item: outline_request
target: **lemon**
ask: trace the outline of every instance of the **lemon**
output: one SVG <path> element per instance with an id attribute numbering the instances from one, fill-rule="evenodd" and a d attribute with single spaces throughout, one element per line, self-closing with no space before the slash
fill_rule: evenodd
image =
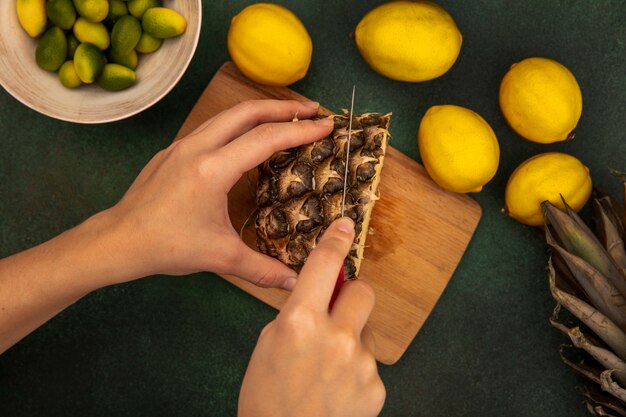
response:
<path id="1" fill-rule="evenodd" d="M 74 57 L 74 65 L 77 73 L 81 81 L 85 83 L 92 83 L 96 81 L 102 72 L 105 62 L 105 56 L 99 48 L 89 43 L 82 43 L 77 47 Z"/>
<path id="2" fill-rule="evenodd" d="M 536 57 L 524 60 L 512 66 L 504 77 L 500 85 L 499 98 L 501 110 L 509 125 L 521 136 L 531 141 L 541 143 L 551 143 L 571 139 L 582 112 L 582 96 L 580 88 L 574 76 L 565 66 L 551 59 Z"/>
<path id="3" fill-rule="evenodd" d="M 102 50 L 106 50 L 110 44 L 110 38 L 109 33 L 106 27 L 103 23 L 93 23 L 80 16 L 76 21 L 73 30 L 75 37 L 82 43 L 90 43 L 96 46 Z"/>
<path id="4" fill-rule="evenodd" d="M 111 33 L 111 48 L 121 55 L 129 54 L 136 46 L 140 39 L 142 32 L 141 24 L 138 19 L 129 15 L 120 18 L 115 24 Z"/>
<path id="5" fill-rule="evenodd" d="M 54 72 L 58 70 L 65 61 L 67 54 L 67 41 L 63 30 L 57 27 L 52 27 L 46 31 L 37 44 L 36 53 L 36 62 L 39 67 L 46 70 Z"/>
<path id="6" fill-rule="evenodd" d="M 113 26 L 117 21 L 121 17 L 129 14 L 129 10 L 125 1 L 117 0 L 111 0 L 109 6 L 109 12 L 105 20 L 108 25 Z"/>
<path id="7" fill-rule="evenodd" d="M 71 60 L 74 56 L 76 49 L 80 43 L 80 42 L 71 31 L 67 35 L 67 45 L 68 43 L 67 50 L 67 58 Z"/>
<path id="8" fill-rule="evenodd" d="M 17 0 L 16 6 L 18 19 L 24 30 L 33 38 L 37 37 L 44 33 L 47 23 L 46 4 L 46 0 Z"/>
<path id="9" fill-rule="evenodd" d="M 73 0 L 76 9 L 79 15 L 83 17 L 91 22 L 95 23 L 103 21 L 108 15 L 109 11 L 109 0 Z"/>
<path id="10" fill-rule="evenodd" d="M 146 54 L 154 52 L 160 48 L 163 42 L 163 39 L 156 38 L 145 32 L 143 32 L 139 41 L 136 46 L 136 51 L 142 53 Z"/>
<path id="11" fill-rule="evenodd" d="M 498 168 L 500 151 L 497 138 L 489 124 L 479 115 L 470 109 L 453 105 L 442 105 L 429 108 L 422 119 L 418 132 L 418 141 L 420 153 L 425 167 L 432 179 L 443 188 L 455 192 L 464 193 L 481 191 L 482 187 L 493 178 Z"/>
<path id="12" fill-rule="evenodd" d="M 373 70 L 391 79 L 410 82 L 419 82 L 434 79 L 446 73 L 456 61 L 462 45 L 462 35 L 452 17 L 441 7 L 429 1 L 393 1 L 376 7 L 364 16 L 357 26 L 354 34 L 357 47 L 361 55 Z"/>
<path id="13" fill-rule="evenodd" d="M 111 49 L 108 54 L 108 57 L 110 62 L 122 65 L 130 69 L 135 70 L 138 65 L 138 55 L 135 50 L 131 50 L 129 53 L 123 54 L 118 51 L 114 49 Z"/>
<path id="14" fill-rule="evenodd" d="M 67 30 L 71 29 L 77 17 L 73 4 L 71 0 L 49 0 L 46 5 L 47 15 L 51 22 L 62 29 Z"/>
<path id="15" fill-rule="evenodd" d="M 112 63 L 114 64 L 106 64 L 98 80 L 98 84 L 103 88 L 112 91 L 117 91 L 125 89 L 135 84 L 136 76 L 134 71 L 124 66 Z"/>
<path id="16" fill-rule="evenodd" d="M 311 61 L 312 49 L 312 41 L 305 27 L 298 17 L 285 7 L 269 3 L 256 3 L 245 8 L 238 14 L 232 18 L 228 34 L 228 50 L 232 59 L 244 75 L 256 82 L 272 86 L 285 86 L 293 83 L 301 79 L 306 75 Z"/>
<path id="17" fill-rule="evenodd" d="M 65 62 L 61 67 L 58 74 L 59 79 L 62 84 L 63 85 L 68 88 L 75 88 L 81 85 L 82 83 L 75 69 L 73 61 L 70 60 Z"/>
<path id="18" fill-rule="evenodd" d="M 132 15 L 138 19 L 142 19 L 144 14 L 149 8 L 162 6 L 160 0 L 128 0 L 128 9 L 131 15 Z"/>
<path id="19" fill-rule="evenodd" d="M 575 211 L 579 211 L 587 201 L 592 191 L 592 183 L 588 168 L 579 160 L 572 155 L 556 152 L 550 152 L 537 155 L 527 160 L 517 167 L 510 177 L 506 186 L 505 195 L 505 212 L 511 217 L 522 223 L 533 226 L 537 226 L 543 224 L 543 212 L 540 204 L 548 199 L 553 205 L 565 209 L 561 196 L 565 199 L 570 207 Z"/>
<path id="20" fill-rule="evenodd" d="M 142 21 L 143 29 L 151 35 L 158 38 L 169 38 L 178 36 L 185 32 L 187 24 L 185 18 L 175 11 L 164 7 L 154 7 L 149 9 L 143 14 Z"/>

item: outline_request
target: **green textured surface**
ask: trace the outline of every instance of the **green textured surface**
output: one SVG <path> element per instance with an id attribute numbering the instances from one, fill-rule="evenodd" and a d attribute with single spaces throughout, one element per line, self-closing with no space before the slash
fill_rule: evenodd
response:
<path id="1" fill-rule="evenodd" d="M 590 167 L 596 185 L 617 193 L 620 184 L 608 173 L 608 167 L 626 169 L 626 4 L 623 0 L 439 1 L 454 17 L 464 36 L 463 48 L 455 66 L 443 77 L 424 84 L 404 84 L 382 78 L 365 65 L 348 36 L 360 18 L 379 1 L 283 0 L 308 26 L 314 43 L 314 58 L 307 78 L 292 88 L 336 111 L 347 104 L 353 82 L 357 84 L 356 111 L 393 111 L 393 145 L 419 161 L 415 137 L 421 116 L 430 105 L 449 103 L 467 106 L 479 112 L 491 124 L 500 140 L 502 157 L 498 175 L 476 198 L 483 209 L 483 218 L 463 260 L 434 311 L 402 359 L 395 366 L 379 368 L 389 394 L 382 416 L 588 416 L 574 387 L 580 380 L 560 363 L 557 346 L 565 340 L 547 324 L 553 305 L 549 295 L 545 268 L 547 255 L 538 233 L 501 215 L 505 182 L 515 166 L 533 154 L 553 150 L 570 151 Z M 0 357 L 0 416 L 235 416 L 239 384 L 259 332 L 276 312 L 211 274 L 199 274 L 187 277 L 155 277 L 98 291 L 87 296 Z M 194 60 L 179 85 L 156 106 L 133 118 L 110 125 L 84 126 L 55 121 L 31 111 L 0 89 L 0 256 L 6 256 L 46 240 L 116 202 L 151 155 L 168 145 L 213 74 L 228 57 L 225 44 L 229 18 L 250 2 L 204 0 L 202 36 Z M 529 56 L 549 56 L 567 65 L 577 77 L 584 95 L 584 110 L 574 142 L 544 146 L 523 141 L 506 126 L 497 108 L 498 83 L 510 64 Z"/>

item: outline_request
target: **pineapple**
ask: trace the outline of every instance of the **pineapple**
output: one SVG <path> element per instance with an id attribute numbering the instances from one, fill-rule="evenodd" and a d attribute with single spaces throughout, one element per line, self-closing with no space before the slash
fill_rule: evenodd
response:
<path id="1" fill-rule="evenodd" d="M 579 389 L 586 399 L 587 409 L 596 416 L 626 416 L 626 253 L 624 243 L 626 236 L 624 228 L 624 211 L 613 198 L 597 193 L 593 202 L 594 218 L 597 230 L 597 236 L 584 224 L 580 217 L 567 206 L 565 213 L 548 202 L 544 202 L 546 240 L 552 252 L 549 264 L 550 290 L 557 303 L 550 323 L 569 337 L 572 345 L 563 345 L 560 350 L 563 361 L 587 379 L 587 383 Z M 565 308 L 570 313 L 564 318 L 560 308 Z"/>
<path id="2" fill-rule="evenodd" d="M 311 144 L 278 152 L 260 166 L 256 197 L 258 208 L 256 222 L 257 246 L 260 251 L 278 259 L 290 267 L 299 270 L 329 224 L 341 215 L 348 129 L 350 115 L 345 110 L 343 115 L 327 116 L 334 120 L 334 129 L 330 136 Z M 345 204 L 345 215 L 355 220 L 356 232 L 351 250 L 344 262 L 345 278 L 357 278 L 363 256 L 366 237 L 373 207 L 378 197 L 377 190 L 389 135 L 388 130 L 391 114 L 381 115 L 371 113 L 353 116 Z"/>

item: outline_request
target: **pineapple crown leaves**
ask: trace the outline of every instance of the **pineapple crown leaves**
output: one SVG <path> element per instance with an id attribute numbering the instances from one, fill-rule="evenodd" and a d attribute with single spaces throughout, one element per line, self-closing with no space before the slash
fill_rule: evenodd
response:
<path id="1" fill-rule="evenodd" d="M 581 218 L 563 201 L 566 210 L 562 211 L 547 201 L 541 204 L 545 215 L 545 239 L 552 252 L 549 262 L 550 291 L 558 304 L 550 321 L 552 325 L 568 336 L 572 345 L 560 347 L 563 362 L 594 383 L 579 389 L 589 401 L 587 405 L 589 411 L 598 416 L 626 416 L 626 332 L 626 252 L 624 242 L 626 235 L 624 228 L 624 213 L 615 199 L 595 191 L 593 204 L 593 216 L 596 224 L 597 236 L 586 226 Z M 580 326 L 569 322 L 562 324 L 558 317 L 562 306 L 581 322 Z"/>
<path id="2" fill-rule="evenodd" d="M 626 416 L 626 414 L 622 413 L 626 406 L 626 391 L 612 378 L 614 370 L 600 370 L 592 365 L 588 364 L 585 360 L 581 360 L 578 356 L 579 352 L 570 346 L 562 345 L 560 351 L 563 362 L 574 369 L 583 376 L 599 385 L 602 391 L 610 397 L 593 390 L 588 384 L 582 391 L 586 390 L 590 395 L 583 394 L 591 401 L 606 406 L 614 411 L 618 412 L 620 416 Z M 606 412 L 602 406 L 591 407 L 588 403 L 588 407 L 596 416 L 615 416 Z"/>
<path id="3" fill-rule="evenodd" d="M 626 276 L 623 269 L 620 268 L 607 250 L 593 233 L 584 223 L 580 217 L 564 202 L 567 212 L 563 212 L 553 205 L 548 201 L 542 202 L 546 224 L 546 230 L 552 229 L 556 238 L 556 243 L 566 251 L 582 259 L 598 271 L 618 289 L 622 296 L 626 297 Z"/>
<path id="4" fill-rule="evenodd" d="M 584 335 L 579 327 L 570 328 L 558 322 L 558 307 L 551 320 L 552 325 L 568 335 L 574 346 L 562 345 L 560 351 L 562 361 L 581 375 L 600 386 L 603 392 L 610 394 L 621 408 L 626 410 L 626 401 L 625 376 L 626 362 L 622 359 L 626 353 L 626 334 L 605 316 L 592 306 L 569 294 L 559 289 L 556 283 L 556 274 L 550 261 L 550 285 L 552 293 L 557 302 L 564 307 L 580 320 L 603 341 L 596 340 L 592 335 Z M 588 398 L 592 403 L 601 404 L 589 408 L 598 416 L 614 414 L 607 414 L 602 406 L 618 411 L 602 402 L 602 397 L 591 393 Z M 584 386 L 585 392 L 592 392 L 589 386 Z M 613 380 L 613 373 L 619 382 Z M 588 355 L 581 355 L 581 351 Z"/>
<path id="5" fill-rule="evenodd" d="M 587 297 L 595 307 L 609 318 L 622 329 L 626 329 L 626 300 L 612 284 L 599 272 L 581 258 L 573 255 L 557 245 L 551 245 L 552 249 L 560 254 L 576 280 L 584 290 Z"/>
<path id="6" fill-rule="evenodd" d="M 584 334 L 578 326 L 570 328 L 558 321 L 558 318 L 561 306 L 557 305 L 550 320 L 552 325 L 569 337 L 574 347 L 585 351 L 606 369 L 614 370 L 616 377 L 621 384 L 626 384 L 626 363 L 610 350 L 603 346 L 601 341 L 596 338 L 593 334 Z M 567 346 L 562 346 L 561 351 L 562 355 Z M 564 357 L 565 361 L 568 358 Z M 596 382 L 599 382 L 599 378 Z"/>
<path id="7" fill-rule="evenodd" d="M 616 371 L 611 369 L 604 371 L 600 374 L 600 380 L 602 389 L 607 392 L 613 395 L 620 400 L 626 404 L 626 389 L 622 388 L 614 379 L 613 381 L 612 374 Z"/>
<path id="8" fill-rule="evenodd" d="M 622 271 L 626 271 L 626 252 L 623 239 L 624 231 L 623 224 L 615 208 L 616 203 L 607 196 L 598 199 L 594 199 L 593 204 L 593 215 L 597 228 L 597 232 L 608 252 L 618 266 Z"/>
<path id="9" fill-rule="evenodd" d="M 555 300 L 586 325 L 616 353 L 622 360 L 626 360 L 626 333 L 607 317 L 591 305 L 568 293 L 560 289 L 557 283 L 557 274 L 550 259 L 549 263 L 550 281 L 550 289 Z"/>
<path id="10" fill-rule="evenodd" d="M 599 405 L 593 406 L 589 403 L 587 403 L 587 409 L 593 414 L 599 416 L 621 416 L 626 417 L 626 407 L 618 400 L 602 391 L 594 386 L 586 385 L 585 386 L 577 387 L 580 393 L 589 400 Z M 610 414 L 605 411 L 605 408 L 617 414 Z"/>

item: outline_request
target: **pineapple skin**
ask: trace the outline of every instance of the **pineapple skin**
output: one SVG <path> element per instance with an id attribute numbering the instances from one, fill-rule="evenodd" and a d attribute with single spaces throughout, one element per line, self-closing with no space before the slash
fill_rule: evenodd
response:
<path id="1" fill-rule="evenodd" d="M 258 250 L 281 261 L 296 270 L 301 268 L 327 227 L 341 215 L 349 116 L 345 111 L 344 114 L 327 116 L 334 120 L 334 128 L 329 136 L 313 143 L 278 152 L 260 166 L 256 197 L 258 212 L 256 219 L 256 241 Z M 367 113 L 353 117 L 344 215 L 355 221 L 355 236 L 352 247 L 344 262 L 345 279 L 356 278 L 360 269 L 368 227 L 375 201 L 379 199 L 377 191 L 387 145 L 390 136 L 388 130 L 391 114 L 382 115 Z"/>

